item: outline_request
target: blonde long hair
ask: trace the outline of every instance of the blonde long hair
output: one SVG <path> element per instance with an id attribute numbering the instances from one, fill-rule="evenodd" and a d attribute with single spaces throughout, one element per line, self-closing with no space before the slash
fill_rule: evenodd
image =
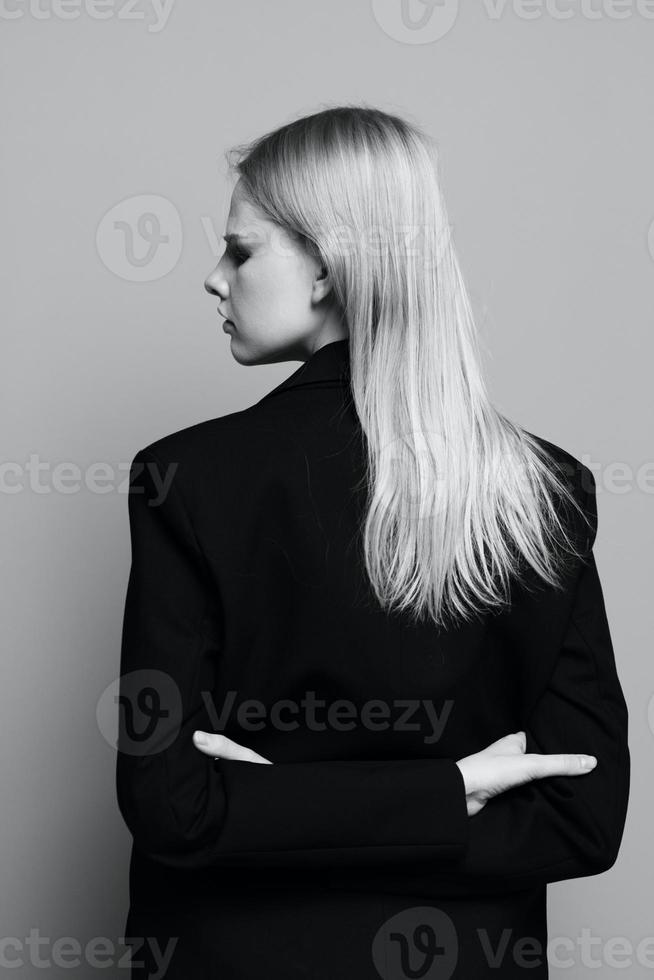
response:
<path id="1" fill-rule="evenodd" d="M 493 408 L 483 380 L 472 309 L 456 255 L 438 177 L 438 157 L 434 141 L 415 124 L 370 106 L 341 104 L 295 120 L 227 153 L 230 168 L 239 175 L 250 199 L 275 223 L 299 237 L 327 269 L 349 332 L 352 397 L 365 438 L 367 504 L 360 549 L 374 593 L 384 608 L 407 611 L 415 621 L 429 615 L 439 627 L 447 620 L 508 605 L 511 577 L 527 584 L 521 568 L 529 567 L 549 585 L 561 588 L 560 574 L 577 550 L 557 512 L 557 497 L 569 503 L 587 520 L 567 485 L 557 477 L 555 462 L 533 436 Z"/>

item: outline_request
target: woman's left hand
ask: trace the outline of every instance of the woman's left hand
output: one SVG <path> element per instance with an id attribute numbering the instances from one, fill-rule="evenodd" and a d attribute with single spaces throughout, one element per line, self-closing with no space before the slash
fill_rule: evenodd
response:
<path id="1" fill-rule="evenodd" d="M 199 751 L 215 759 L 227 759 L 269 764 L 273 763 L 246 746 L 240 744 L 220 734 L 213 734 L 196 730 L 193 737 L 193 743 Z"/>

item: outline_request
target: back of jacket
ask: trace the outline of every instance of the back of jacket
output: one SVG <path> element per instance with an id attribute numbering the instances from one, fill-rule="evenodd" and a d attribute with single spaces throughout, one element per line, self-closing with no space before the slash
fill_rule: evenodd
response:
<path id="1" fill-rule="evenodd" d="M 237 894 L 248 896 L 249 907 L 269 892 L 386 895 L 389 901 L 437 902 L 454 923 L 460 940 L 475 922 L 508 923 L 523 934 L 546 939 L 544 887 L 548 882 L 605 872 L 617 859 L 630 791 L 627 710 L 619 683 L 600 583 L 592 549 L 598 522 L 592 472 L 560 448 L 544 441 L 590 519 L 591 531 L 578 517 L 572 530 L 586 557 L 574 565 L 563 589 L 516 590 L 511 608 L 446 630 L 380 609 L 365 575 L 359 533 L 365 502 L 363 440 L 349 390 L 348 341 L 338 341 L 320 349 L 288 379 L 250 408 L 173 433 L 137 452 L 132 465 L 129 510 L 132 551 L 121 651 L 121 717 L 117 773 L 119 808 L 134 838 L 130 885 L 132 927 L 140 910 L 195 907 L 215 921 Z M 521 728 L 527 732 L 527 753 L 584 752 L 598 757 L 596 769 L 580 777 L 549 777 L 506 791 L 469 818 L 458 760 Z M 195 729 L 222 733 L 272 761 L 272 765 L 207 758 L 191 742 Z M 467 960 L 467 976 L 486 976 L 476 960 Z"/>

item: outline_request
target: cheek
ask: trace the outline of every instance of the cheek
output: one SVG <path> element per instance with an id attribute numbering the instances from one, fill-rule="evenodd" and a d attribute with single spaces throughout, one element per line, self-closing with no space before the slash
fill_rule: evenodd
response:
<path id="1" fill-rule="evenodd" d="M 309 300 L 311 289 L 311 275 L 296 255 L 280 255 L 275 258 L 266 271 L 265 281 L 267 290 L 273 295 L 278 303 L 283 305 L 286 310 L 303 310 Z"/>
<path id="2" fill-rule="evenodd" d="M 235 271 L 232 278 L 231 287 L 232 298 L 243 303 L 249 303 L 253 301 L 261 291 L 261 276 L 250 265 L 250 260 L 240 268 Z"/>
<path id="3" fill-rule="evenodd" d="M 232 307 L 236 323 L 241 325 L 241 329 L 248 332 L 251 337 L 257 336 L 259 331 L 269 325 L 271 316 L 276 316 L 278 303 L 274 287 L 274 281 L 265 271 L 248 261 L 243 267 L 235 272 L 232 280 L 231 293 Z"/>
<path id="4" fill-rule="evenodd" d="M 250 260 L 237 272 L 234 282 L 234 287 L 242 301 L 252 306 L 260 304 L 274 302 L 277 295 L 283 293 L 285 279 L 268 263 L 256 263 Z"/>
<path id="5" fill-rule="evenodd" d="M 268 256 L 259 260 L 251 259 L 236 271 L 232 283 L 232 298 L 236 314 L 239 310 L 257 321 L 261 316 L 269 325 L 271 317 L 292 320 L 304 316 L 306 305 L 309 301 L 311 285 L 311 279 L 303 265 L 293 256 Z"/>

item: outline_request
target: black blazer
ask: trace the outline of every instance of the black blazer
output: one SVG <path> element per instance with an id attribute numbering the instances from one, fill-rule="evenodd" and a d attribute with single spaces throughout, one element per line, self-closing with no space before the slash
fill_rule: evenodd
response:
<path id="1" fill-rule="evenodd" d="M 134 977 L 147 977 L 171 938 L 165 978 L 270 978 L 487 977 L 547 977 L 546 883 L 601 873 L 616 861 L 626 816 L 630 775 L 626 705 L 618 678 L 600 582 L 592 550 L 597 524 L 595 485 L 589 468 L 543 439 L 591 520 L 591 530 L 574 516 L 572 530 L 586 557 L 572 567 L 565 589 L 516 590 L 510 609 L 444 631 L 380 610 L 365 575 L 355 534 L 364 503 L 362 431 L 350 400 L 348 340 L 327 344 L 255 405 L 162 437 L 136 454 L 132 463 L 129 505 L 132 557 L 123 624 L 117 795 L 121 813 L 133 837 L 127 934 L 134 938 Z M 494 797 L 475 817 L 467 817 L 463 779 L 455 761 L 520 728 L 527 732 L 527 752 L 594 754 L 599 763 L 588 775 L 539 779 Z M 193 730 L 220 731 L 273 761 L 272 765 L 208 758 L 192 745 Z"/>

